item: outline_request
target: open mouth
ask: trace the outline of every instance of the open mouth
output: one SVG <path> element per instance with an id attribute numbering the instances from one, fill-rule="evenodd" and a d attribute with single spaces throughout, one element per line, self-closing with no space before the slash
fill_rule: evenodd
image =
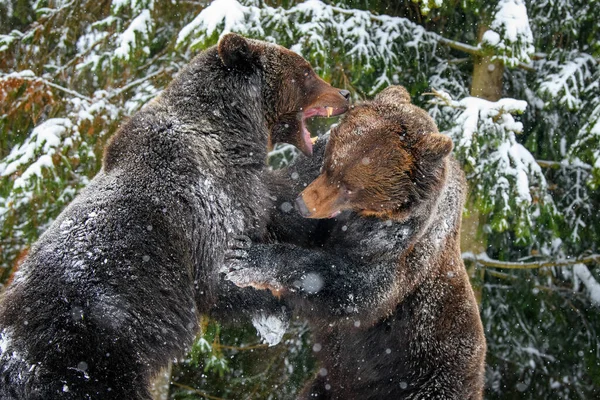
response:
<path id="1" fill-rule="evenodd" d="M 329 217 L 330 218 L 335 218 L 341 214 L 341 210 L 336 210 L 336 211 L 332 213 Z"/>
<path id="2" fill-rule="evenodd" d="M 301 113 L 301 126 L 304 149 L 303 152 L 308 155 L 312 155 L 312 150 L 313 144 L 311 140 L 311 134 L 308 130 L 305 123 L 306 119 L 314 117 L 327 117 L 327 118 L 335 116 L 342 114 L 347 111 L 347 107 L 341 108 L 336 108 L 327 106 L 325 107 L 316 107 L 308 109 Z"/>

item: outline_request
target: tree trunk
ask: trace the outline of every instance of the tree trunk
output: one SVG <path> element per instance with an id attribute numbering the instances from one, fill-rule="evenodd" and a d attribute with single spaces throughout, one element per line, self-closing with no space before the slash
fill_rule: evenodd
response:
<path id="1" fill-rule="evenodd" d="M 498 60 L 492 60 L 493 55 L 485 55 L 483 56 L 475 56 L 472 79 L 471 96 L 480 98 L 491 101 L 497 101 L 502 97 L 504 64 Z M 463 217 L 461 232 L 461 250 L 464 252 L 470 252 L 476 255 L 486 251 L 486 246 L 485 240 L 477 236 L 478 225 L 485 222 L 485 216 L 483 216 L 475 209 L 473 204 L 470 201 L 467 205 L 470 211 L 468 216 Z M 474 263 L 466 263 L 466 266 L 473 283 L 473 287 L 478 303 L 481 304 L 482 296 L 483 269 L 479 273 L 475 268 Z M 478 40 L 480 43 L 483 35 L 489 28 L 485 25 L 481 25 L 478 30 Z"/>
<path id="2" fill-rule="evenodd" d="M 471 96 L 477 97 L 491 101 L 498 101 L 502 96 L 503 78 L 504 66 L 502 62 L 498 60 L 492 61 L 493 55 L 486 55 L 484 56 L 475 56 L 474 62 L 473 76 L 471 90 Z M 483 25 L 479 27 L 478 39 L 480 43 L 484 33 L 488 30 L 487 26 Z"/>
<path id="3" fill-rule="evenodd" d="M 481 220 L 481 216 L 479 212 L 475 210 L 472 203 L 467 205 L 470 210 L 468 215 L 463 215 L 461 227 L 461 252 L 470 252 L 476 255 L 486 251 L 486 246 L 483 238 L 478 235 L 478 229 Z M 469 275 L 478 305 L 481 305 L 482 297 L 483 269 L 476 269 L 476 263 L 472 261 L 465 261 L 465 266 Z"/>

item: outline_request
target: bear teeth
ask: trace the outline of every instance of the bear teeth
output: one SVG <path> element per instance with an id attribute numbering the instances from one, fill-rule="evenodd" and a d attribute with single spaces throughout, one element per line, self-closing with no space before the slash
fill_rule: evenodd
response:
<path id="1" fill-rule="evenodd" d="M 333 109 L 334 111 L 333 107 L 326 107 L 327 115 L 328 119 L 333 113 Z"/>

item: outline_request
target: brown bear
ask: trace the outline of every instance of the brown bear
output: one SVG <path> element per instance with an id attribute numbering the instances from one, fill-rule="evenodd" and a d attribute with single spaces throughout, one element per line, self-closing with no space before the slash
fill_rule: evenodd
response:
<path id="1" fill-rule="evenodd" d="M 272 206 L 265 178 L 268 143 L 286 140 L 310 154 L 312 147 L 304 122 L 308 116 L 337 114 L 346 111 L 349 92 L 331 87 L 317 76 L 304 58 L 280 46 L 229 34 L 191 61 L 159 96 L 122 125 L 106 148 L 102 169 L 31 248 L 15 279 L 0 299 L 0 399 L 52 400 L 57 399 L 152 399 L 147 387 L 151 377 L 190 346 L 198 328 L 198 313 L 211 313 L 219 319 L 281 306 L 271 297 L 250 289 L 239 289 L 219 274 L 226 248 L 241 233 L 259 241 L 266 234 L 267 212 Z"/>
<path id="2" fill-rule="evenodd" d="M 404 87 L 392 86 L 381 92 L 373 101 L 364 103 L 349 111 L 338 126 L 332 129 L 326 149 L 321 173 L 302 193 L 297 202 L 298 209 L 308 218 L 325 218 L 340 215 L 311 230 L 317 236 L 314 241 L 303 241 L 306 247 L 290 244 L 256 244 L 230 253 L 228 278 L 238 285 L 270 290 L 311 321 L 315 336 L 314 350 L 321 364 L 316 379 L 304 390 L 303 399 L 481 399 L 486 345 L 477 305 L 461 256 L 459 234 L 466 187 L 464 174 L 450 154 L 453 145 L 450 138 L 439 133 L 435 124 L 426 112 L 412 104 Z M 324 146 L 318 143 L 316 153 L 321 154 Z M 297 187 L 302 186 L 303 179 L 298 179 Z M 302 164 L 300 170 L 311 170 Z"/>

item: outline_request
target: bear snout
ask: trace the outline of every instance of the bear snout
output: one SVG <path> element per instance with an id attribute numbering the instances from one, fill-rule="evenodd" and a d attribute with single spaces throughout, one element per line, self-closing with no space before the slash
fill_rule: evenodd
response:
<path id="1" fill-rule="evenodd" d="M 349 204 L 341 195 L 339 186 L 329 181 L 324 175 L 320 175 L 306 188 L 302 192 L 296 202 L 297 210 L 305 217 L 315 219 L 333 218 L 343 210 L 349 208 Z"/>
<path id="2" fill-rule="evenodd" d="M 342 89 L 343 90 L 339 90 L 339 94 L 341 94 L 348 102 L 350 98 L 350 91 Z"/>
<path id="3" fill-rule="evenodd" d="M 306 218 L 310 216 L 310 212 L 304 201 L 300 195 L 295 201 L 295 206 L 296 210 L 300 213 L 302 217 Z"/>

